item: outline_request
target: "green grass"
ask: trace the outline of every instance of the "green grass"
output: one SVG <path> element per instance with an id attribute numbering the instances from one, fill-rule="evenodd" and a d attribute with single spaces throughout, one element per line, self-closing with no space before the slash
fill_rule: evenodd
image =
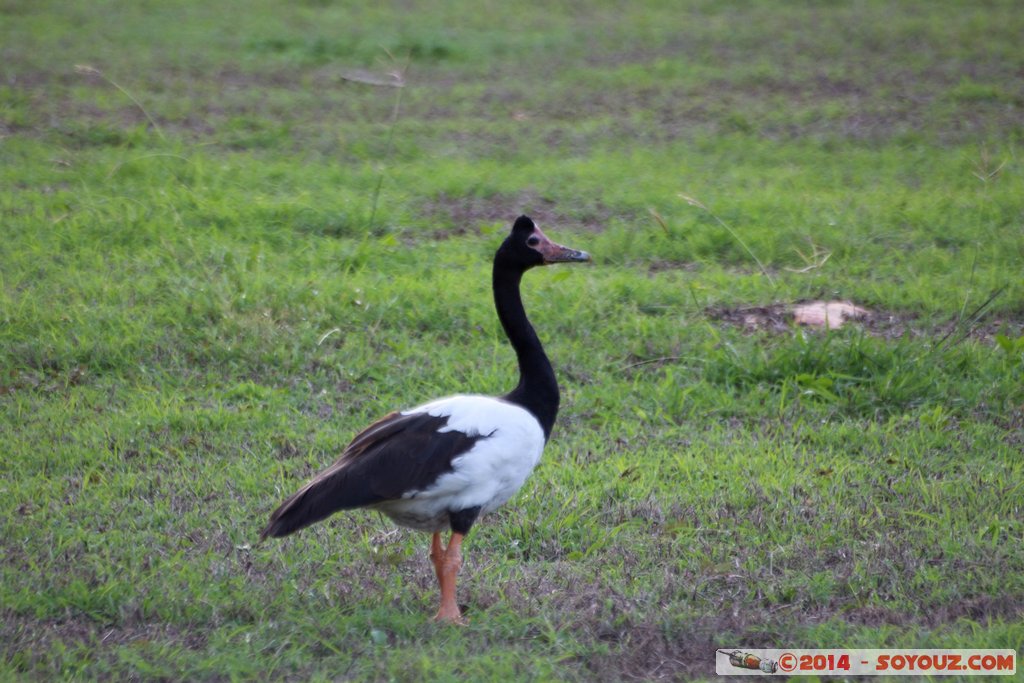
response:
<path id="1" fill-rule="evenodd" d="M 334 3 L 34 3 L 0 0 L 0 561 L 0 679 L 595 680 L 711 678 L 716 647 L 1024 647 L 1024 440 L 1024 225 L 1022 16 L 1015 3 L 674 3 L 558 5 L 427 3 L 399 10 Z M 252 545 L 270 510 L 342 449 L 358 428 L 388 411 L 454 392 L 502 393 L 514 383 L 514 364 L 490 304 L 488 262 L 515 215 L 531 213 L 554 239 L 595 254 L 595 265 L 534 271 L 525 278 L 526 305 L 555 363 L 564 392 L 562 415 L 541 465 L 518 497 L 473 530 L 459 587 L 470 626 L 440 629 L 428 621 L 437 597 L 425 539 L 365 512 L 346 514 L 280 542 Z M 748 312 L 774 321 L 785 303 L 821 297 L 849 299 L 873 311 L 870 321 L 825 334 L 773 323 L 754 331 L 739 323 Z M 358 82 L 405 70 L 404 91 Z"/>

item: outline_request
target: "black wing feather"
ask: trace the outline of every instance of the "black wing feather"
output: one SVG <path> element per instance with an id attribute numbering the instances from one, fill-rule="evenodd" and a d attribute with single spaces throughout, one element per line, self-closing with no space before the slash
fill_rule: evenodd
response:
<path id="1" fill-rule="evenodd" d="M 392 413 L 374 423 L 357 435 L 334 464 L 318 474 L 298 491 L 287 499 L 273 512 L 260 538 L 285 536 L 327 517 L 338 510 L 355 508 L 400 498 L 408 492 L 427 488 L 443 474 L 452 471 L 452 461 L 472 448 L 484 435 L 471 435 L 455 430 L 439 432 L 448 422 L 448 416 L 432 416 L 426 413 Z"/>

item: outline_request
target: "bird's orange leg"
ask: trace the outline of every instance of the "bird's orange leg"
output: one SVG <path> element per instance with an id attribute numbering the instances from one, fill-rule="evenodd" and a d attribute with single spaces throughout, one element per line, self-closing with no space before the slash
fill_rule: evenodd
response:
<path id="1" fill-rule="evenodd" d="M 447 548 L 444 552 L 439 561 L 435 561 L 435 568 L 437 572 L 441 593 L 441 603 L 438 611 L 434 618 L 435 621 L 464 625 L 466 623 L 462 616 L 456 600 L 456 577 L 462 565 L 461 546 L 464 535 L 453 532 Z M 439 535 L 435 534 L 432 549 L 432 559 L 435 555 L 435 550 L 440 551 L 440 542 Z"/>
<path id="2" fill-rule="evenodd" d="M 440 532 L 435 532 L 432 537 L 432 542 L 431 546 L 430 557 L 435 569 L 435 573 L 440 585 L 442 574 L 442 563 L 445 554 L 442 544 Z"/>

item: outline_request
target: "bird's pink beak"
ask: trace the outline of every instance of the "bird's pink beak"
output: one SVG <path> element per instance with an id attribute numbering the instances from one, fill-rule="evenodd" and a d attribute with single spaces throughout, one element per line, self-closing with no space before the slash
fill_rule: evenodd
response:
<path id="1" fill-rule="evenodd" d="M 586 252 L 573 249 L 558 244 L 550 240 L 539 228 L 535 228 L 534 236 L 540 239 L 539 243 L 531 246 L 539 252 L 540 252 L 544 260 L 544 264 L 549 264 L 565 262 L 587 262 L 591 261 L 590 255 Z"/>

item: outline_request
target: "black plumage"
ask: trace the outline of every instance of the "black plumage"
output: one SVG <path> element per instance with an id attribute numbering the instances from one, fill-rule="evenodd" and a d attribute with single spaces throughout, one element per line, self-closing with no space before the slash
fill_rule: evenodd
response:
<path id="1" fill-rule="evenodd" d="M 484 435 L 471 435 L 456 430 L 441 432 L 450 420 L 448 416 L 434 416 L 424 413 L 405 414 L 393 412 L 369 426 L 357 435 L 334 464 L 321 472 L 276 509 L 261 534 L 261 538 L 285 536 L 327 517 L 336 511 L 366 506 L 403 497 L 408 492 L 426 488 L 443 474 L 452 471 L 452 461 L 472 448 Z"/>

